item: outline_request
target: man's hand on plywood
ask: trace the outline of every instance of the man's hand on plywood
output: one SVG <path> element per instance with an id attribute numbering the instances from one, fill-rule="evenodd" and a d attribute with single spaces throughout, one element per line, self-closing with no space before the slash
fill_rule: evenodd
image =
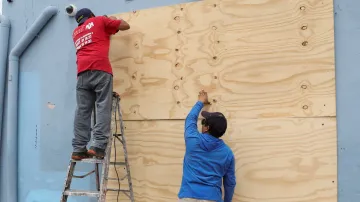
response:
<path id="1" fill-rule="evenodd" d="M 200 91 L 198 96 L 198 100 L 204 104 L 210 104 L 210 102 L 208 100 L 208 95 L 206 91 L 202 90 L 203 91 Z"/>

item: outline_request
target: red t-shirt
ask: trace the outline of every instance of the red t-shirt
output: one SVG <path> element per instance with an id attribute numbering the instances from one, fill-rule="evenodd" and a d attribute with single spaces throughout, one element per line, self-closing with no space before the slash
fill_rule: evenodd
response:
<path id="1" fill-rule="evenodd" d="M 121 20 L 113 20 L 104 16 L 98 16 L 89 19 L 80 26 L 74 29 L 73 34 L 73 41 L 75 45 L 77 58 L 77 72 L 78 74 L 84 71 L 89 70 L 99 70 L 107 72 L 112 74 L 112 69 L 109 58 L 110 36 L 117 33 Z"/>

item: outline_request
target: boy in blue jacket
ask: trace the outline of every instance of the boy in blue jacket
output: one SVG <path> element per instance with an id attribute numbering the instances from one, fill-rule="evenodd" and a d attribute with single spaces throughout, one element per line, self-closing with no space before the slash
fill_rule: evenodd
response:
<path id="1" fill-rule="evenodd" d="M 181 187 L 178 196 L 180 202 L 231 202 L 232 200 L 236 183 L 235 170 L 235 159 L 232 150 L 219 138 L 223 136 L 227 128 L 227 121 L 223 114 L 219 112 L 214 112 L 212 113 L 204 111 L 200 114 L 205 118 L 202 121 L 202 133 L 199 132 L 197 126 L 197 122 L 200 112 L 206 103 L 208 103 L 208 97 L 206 91 L 201 91 L 199 94 L 199 99 L 193 107 L 185 120 L 185 140 L 186 150 L 183 163 L 183 174 Z M 224 184 L 224 190 L 225 194 L 223 201 L 222 197 L 222 180 Z"/>

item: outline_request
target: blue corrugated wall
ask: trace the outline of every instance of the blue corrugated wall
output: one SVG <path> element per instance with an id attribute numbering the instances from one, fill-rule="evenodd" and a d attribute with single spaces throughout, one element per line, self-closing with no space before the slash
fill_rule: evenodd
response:
<path id="1" fill-rule="evenodd" d="M 90 7 L 97 14 L 124 12 L 153 7 L 188 2 L 193 0 L 135 0 L 131 1 L 119 0 L 81 0 L 13 0 L 13 4 L 3 0 L 3 14 L 10 17 L 12 24 L 10 48 L 12 48 L 26 30 L 45 7 L 49 5 L 54 5 L 60 7 L 60 12 L 46 27 L 21 58 L 20 82 L 19 125 L 19 176 L 19 202 L 54 202 L 59 200 L 60 193 L 63 186 L 65 172 L 70 156 L 63 152 L 71 152 L 72 125 L 75 106 L 75 87 L 76 77 L 75 54 L 71 38 L 72 29 L 76 26 L 73 18 L 68 18 L 63 9 L 71 2 L 79 7 Z M 360 11 L 360 0 L 334 0 L 335 25 L 336 71 L 337 103 L 338 131 L 338 172 L 339 202 L 360 202 L 360 121 L 357 117 L 360 113 L 360 94 L 357 90 L 360 85 Z M 86 185 L 78 183 L 74 186 L 86 186 L 91 187 L 89 180 Z M 82 202 L 89 201 L 77 199 L 72 201 Z"/>

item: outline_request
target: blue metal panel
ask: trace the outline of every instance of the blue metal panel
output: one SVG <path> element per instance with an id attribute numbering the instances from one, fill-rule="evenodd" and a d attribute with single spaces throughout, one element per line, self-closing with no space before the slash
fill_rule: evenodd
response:
<path id="1" fill-rule="evenodd" d="M 47 172 L 42 169 L 40 163 L 41 161 L 43 148 L 41 144 L 41 132 L 40 128 L 41 122 L 40 116 L 41 102 L 40 103 L 41 95 L 41 86 L 43 83 L 40 78 L 40 74 L 36 72 L 23 72 L 20 76 L 20 89 L 32 89 L 27 91 L 22 91 L 19 100 L 26 100 L 26 102 L 19 102 L 19 110 L 23 115 L 19 117 L 19 134 L 21 134 L 21 138 L 19 140 L 19 159 L 21 159 L 21 166 L 19 168 L 19 201 L 30 202 L 43 202 L 58 201 L 61 193 L 61 189 L 50 189 L 47 187 L 51 187 L 55 184 L 63 184 L 64 180 L 64 172 Z M 91 183 L 90 179 L 85 179 L 83 180 L 74 180 L 74 187 L 85 187 Z M 50 155 L 48 155 L 49 165 L 53 161 Z M 77 200 L 72 199 L 68 201 L 80 202 L 81 197 Z M 83 202 L 88 201 L 89 200 L 82 199 Z M 80 173 L 85 175 L 85 172 Z"/>
<path id="2" fill-rule="evenodd" d="M 0 173 L 1 186 L 0 199 L 2 201 L 13 202 L 17 202 L 17 192 L 18 184 L 17 186 L 18 174 L 18 159 L 14 157 L 18 156 L 18 102 L 19 78 L 20 58 L 23 53 L 47 23 L 58 11 L 56 7 L 50 6 L 43 10 L 43 11 L 30 28 L 24 34 L 11 51 L 9 55 L 8 75 L 7 84 L 7 90 L 4 125 L 4 135 L 2 141 L 1 153 L 2 153 L 1 163 L 3 166 Z"/>
<path id="3" fill-rule="evenodd" d="M 336 76 L 337 104 L 338 143 L 338 178 L 339 202 L 356 202 L 360 201 L 360 125 L 360 95 L 359 91 L 360 81 L 360 20 L 360 1 L 356 0 L 334 0 L 335 20 Z"/>

